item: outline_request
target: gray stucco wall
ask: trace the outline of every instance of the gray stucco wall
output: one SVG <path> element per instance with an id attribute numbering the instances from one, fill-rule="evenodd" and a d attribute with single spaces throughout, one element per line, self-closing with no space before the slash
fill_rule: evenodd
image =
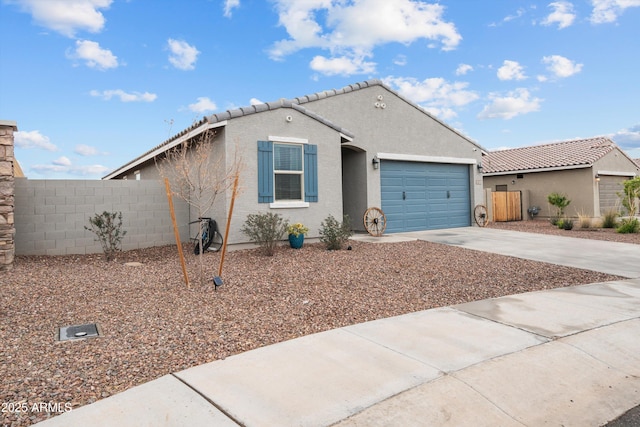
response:
<path id="1" fill-rule="evenodd" d="M 164 184 L 160 181 L 112 180 L 108 181 L 92 180 L 36 180 L 17 178 L 15 182 L 15 239 L 16 255 L 56 255 L 102 253 L 100 243 L 95 241 L 95 235 L 83 227 L 89 224 L 89 218 L 104 211 L 111 212 L 123 212 L 123 228 L 127 233 L 123 240 L 122 249 L 127 250 L 172 244 L 176 244 Z M 189 206 L 174 197 L 174 207 L 182 241 L 188 241 Z"/>
<path id="2" fill-rule="evenodd" d="M 570 217 L 576 217 L 581 214 L 593 217 L 599 216 L 594 214 L 594 207 L 596 202 L 594 198 L 594 180 L 591 167 L 582 169 L 564 170 L 547 172 L 525 173 L 522 178 L 517 178 L 517 174 L 484 177 L 484 187 L 496 191 L 496 185 L 506 185 L 509 192 L 529 190 L 529 205 L 522 204 L 523 216 L 527 214 L 527 209 L 533 205 L 542 209 L 537 219 L 553 217 L 555 211 L 554 207 L 550 206 L 546 197 L 553 192 L 564 194 L 571 200 L 571 204 L 565 209 L 565 214 Z"/>
<path id="3" fill-rule="evenodd" d="M 240 191 L 235 202 L 228 243 L 248 243 L 248 238 L 239 230 L 249 214 L 271 212 L 279 214 L 290 222 L 303 222 L 309 229 L 308 238 L 319 237 L 320 224 L 329 214 L 341 221 L 343 212 L 342 199 L 341 159 L 340 134 L 327 126 L 293 109 L 282 108 L 277 110 L 242 117 L 229 121 L 225 129 L 226 138 L 226 159 L 232 159 L 236 148 L 245 163 L 240 180 Z M 317 146 L 318 174 L 318 202 L 309 202 L 308 207 L 290 208 L 276 208 L 267 203 L 258 203 L 257 141 L 270 139 L 286 143 L 286 138 L 300 139 Z M 223 199 L 224 205 L 219 204 L 214 211 L 220 225 L 224 226 L 231 198 L 231 188 Z M 286 120 L 287 115 L 292 117 L 291 121 Z"/>
<path id="4" fill-rule="evenodd" d="M 426 157 L 430 159 L 419 158 L 414 160 L 447 163 L 447 158 L 464 159 L 470 164 L 471 207 L 483 202 L 482 178 L 476 169 L 476 164 L 481 162 L 481 149 L 459 134 L 382 86 L 373 86 L 347 93 L 325 98 L 303 105 L 331 121 L 339 124 L 357 136 L 351 145 L 366 152 L 365 168 L 367 179 L 366 189 L 368 206 L 359 213 L 361 217 L 367 207 L 381 206 L 380 177 L 380 169 L 373 169 L 371 165 L 372 159 L 379 153 Z M 345 192 L 350 191 L 346 186 L 358 184 L 354 181 L 345 180 Z"/>
<path id="5" fill-rule="evenodd" d="M 341 220 L 343 212 L 342 202 L 341 157 L 340 135 L 337 131 L 291 108 L 282 108 L 235 118 L 229 121 L 224 128 L 219 128 L 213 143 L 213 158 L 226 160 L 226 169 L 230 167 L 236 153 L 241 158 L 244 165 L 241 171 L 238 195 L 235 201 L 231 227 L 228 238 L 228 244 L 240 244 L 249 243 L 249 238 L 240 231 L 249 214 L 272 212 L 280 215 L 291 222 L 303 222 L 309 229 L 308 238 L 318 238 L 321 223 L 329 214 Z M 318 147 L 318 180 L 319 202 L 309 202 L 309 207 L 287 208 L 274 208 L 268 203 L 258 203 L 257 141 L 283 138 L 285 143 L 288 139 L 305 141 Z M 223 235 L 231 199 L 232 187 L 224 193 L 218 195 L 212 208 L 207 212 L 207 216 L 215 218 Z M 158 178 L 158 171 L 153 160 L 135 169 L 140 171 L 141 181 Z M 216 170 L 220 177 L 226 174 L 221 162 Z M 197 219 L 197 212 L 191 207 L 191 221 Z M 127 174 L 127 181 L 131 182 L 134 174 Z M 286 120 L 287 115 L 292 117 L 291 121 Z"/>

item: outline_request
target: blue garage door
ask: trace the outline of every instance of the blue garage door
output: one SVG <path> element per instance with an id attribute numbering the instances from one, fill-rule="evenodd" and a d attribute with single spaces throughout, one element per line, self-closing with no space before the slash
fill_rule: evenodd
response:
<path id="1" fill-rule="evenodd" d="M 383 161 L 381 163 L 381 207 L 387 218 L 387 232 L 417 231 L 422 230 L 471 226 L 469 169 L 469 165 L 410 162 L 390 161 Z"/>

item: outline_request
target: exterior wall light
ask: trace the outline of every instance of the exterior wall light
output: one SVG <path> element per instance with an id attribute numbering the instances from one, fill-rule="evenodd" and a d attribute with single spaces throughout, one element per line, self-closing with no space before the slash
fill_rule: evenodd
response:
<path id="1" fill-rule="evenodd" d="M 480 162 L 478 163 L 477 164 L 477 169 L 480 171 L 482 171 L 483 167 L 482 163 Z"/>
<path id="2" fill-rule="evenodd" d="M 379 169 L 379 166 L 380 162 L 377 157 L 374 157 L 372 160 L 372 164 L 374 169 Z"/>
<path id="3" fill-rule="evenodd" d="M 600 177 L 599 174 L 597 174 L 595 175 L 595 179 L 598 183 L 600 181 Z"/>

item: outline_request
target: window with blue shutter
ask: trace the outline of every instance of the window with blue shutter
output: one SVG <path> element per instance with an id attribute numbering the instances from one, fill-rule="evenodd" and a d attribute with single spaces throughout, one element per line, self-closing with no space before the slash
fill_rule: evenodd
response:
<path id="1" fill-rule="evenodd" d="M 258 141 L 258 203 L 264 203 L 302 201 L 304 192 L 304 202 L 318 202 L 318 194 L 317 145 L 301 144 L 281 143 L 269 141 Z"/>

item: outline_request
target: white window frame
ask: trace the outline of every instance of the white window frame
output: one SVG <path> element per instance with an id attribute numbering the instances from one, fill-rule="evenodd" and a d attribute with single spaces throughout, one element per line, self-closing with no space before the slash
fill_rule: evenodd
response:
<path id="1" fill-rule="evenodd" d="M 309 202 L 305 202 L 304 185 L 304 145 L 308 143 L 307 139 L 302 138 L 279 136 L 273 136 L 269 135 L 268 140 L 274 144 L 292 144 L 301 145 L 303 148 L 303 159 L 302 165 L 303 171 L 301 179 L 302 193 L 302 197 L 300 201 L 277 201 L 275 198 L 275 163 L 274 166 L 274 174 L 273 178 L 274 182 L 274 202 L 270 203 L 269 207 L 273 209 L 305 208 L 310 206 Z M 274 163 L 275 161 L 275 150 L 274 152 Z"/>
<path id="2" fill-rule="evenodd" d="M 274 154 L 273 157 L 274 165 L 273 163 L 274 200 L 274 204 L 279 205 L 297 205 L 301 203 L 305 203 L 304 184 L 304 145 L 299 143 L 281 142 L 273 141 L 273 150 Z M 276 159 L 276 146 L 295 146 L 300 148 L 300 160 L 301 168 L 299 171 L 293 170 L 277 170 L 275 165 Z M 277 199 L 276 184 L 276 175 L 298 175 L 300 178 L 300 192 L 301 196 L 300 199 Z"/>

